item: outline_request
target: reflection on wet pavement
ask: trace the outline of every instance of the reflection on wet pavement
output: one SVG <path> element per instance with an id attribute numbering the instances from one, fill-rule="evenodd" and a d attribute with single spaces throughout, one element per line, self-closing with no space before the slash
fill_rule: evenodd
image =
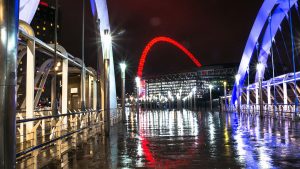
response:
<path id="1" fill-rule="evenodd" d="M 254 116 L 238 115 L 237 113 L 197 112 L 182 110 L 184 111 L 140 111 L 139 116 L 132 112 L 127 111 L 127 123 L 117 125 L 111 129 L 111 137 L 108 139 L 100 137 L 90 140 L 88 145 L 84 145 L 76 154 L 72 154 L 70 168 L 179 168 L 300 168 L 300 122 L 282 121 L 268 118 L 262 119 Z"/>

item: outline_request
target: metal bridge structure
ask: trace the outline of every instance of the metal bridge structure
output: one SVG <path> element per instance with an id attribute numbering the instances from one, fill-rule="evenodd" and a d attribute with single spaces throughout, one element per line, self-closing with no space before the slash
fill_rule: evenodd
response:
<path id="1" fill-rule="evenodd" d="M 298 84 L 299 76 L 299 72 L 297 72 L 297 58 L 299 54 L 295 45 L 293 20 L 292 18 L 293 10 L 299 14 L 298 9 L 298 0 L 265 0 L 262 5 L 255 20 L 243 53 L 232 94 L 232 97 L 226 96 L 226 100 L 230 99 L 230 107 L 235 110 L 254 114 L 258 114 L 262 117 L 267 116 L 272 116 L 276 118 L 290 118 L 295 119 L 299 114 L 299 109 L 298 107 L 300 90 Z M 275 71 L 276 67 L 274 63 L 274 54 L 277 49 L 275 39 L 276 35 L 283 37 L 282 30 L 282 25 L 286 21 L 288 24 L 290 38 L 291 50 L 289 50 L 285 42 L 284 43 L 287 55 L 292 58 L 283 58 L 292 61 L 289 66 L 292 70 L 283 74 L 275 76 Z M 253 63 L 257 63 L 252 84 L 250 84 L 249 79 L 251 79 L 250 75 L 254 73 L 251 72 L 251 67 Z M 271 77 L 265 74 L 267 69 L 272 74 Z M 293 15 L 299 18 L 299 15 Z"/>
<path id="2" fill-rule="evenodd" d="M 1 9 L 0 12 L 0 35 L 1 39 L 0 46 L 0 96 L 0 168 L 6 169 L 15 168 L 40 168 L 54 161 L 64 161 L 61 167 L 65 169 L 68 165 L 68 156 L 66 152 L 76 149 L 78 144 L 86 142 L 89 138 L 99 134 L 109 135 L 109 127 L 115 124 L 121 120 L 121 113 L 117 106 L 114 68 L 112 46 L 110 36 L 110 28 L 106 0 L 100 0 L 90 1 L 94 13 L 100 21 L 99 28 L 103 55 L 99 60 L 101 76 L 98 75 L 99 69 L 97 71 L 90 67 L 86 67 L 84 62 L 81 58 L 73 56 L 63 46 L 56 44 L 48 44 L 36 38 L 33 30 L 30 25 L 39 4 L 40 0 L 5 0 L 0 2 Z M 52 105 L 41 107 L 39 105 L 44 91 L 51 92 L 51 101 L 46 101 Z M 54 78 L 59 80 L 61 84 L 57 84 Z M 76 93 L 77 100 L 72 100 Z M 23 73 L 20 73 L 23 67 L 25 68 Z M 45 84 L 51 84 L 48 89 Z M 37 59 L 43 62 L 36 62 Z M 83 101 L 80 105 L 79 100 Z"/>

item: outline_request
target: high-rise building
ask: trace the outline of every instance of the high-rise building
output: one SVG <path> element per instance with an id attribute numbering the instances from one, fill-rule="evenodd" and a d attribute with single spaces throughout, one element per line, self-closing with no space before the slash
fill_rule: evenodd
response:
<path id="1" fill-rule="evenodd" d="M 55 7 L 44 1 L 40 1 L 38 8 L 33 19 L 31 23 L 32 28 L 34 29 L 35 35 L 36 37 L 46 43 L 54 43 L 55 27 Z M 58 43 L 59 42 L 60 36 L 60 24 L 59 24 L 57 26 L 58 30 L 57 28 Z M 58 19 L 58 24 L 59 22 L 59 20 Z"/>

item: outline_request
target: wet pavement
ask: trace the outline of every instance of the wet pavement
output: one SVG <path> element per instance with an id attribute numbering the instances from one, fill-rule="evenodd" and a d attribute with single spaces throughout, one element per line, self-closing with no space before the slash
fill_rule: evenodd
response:
<path id="1" fill-rule="evenodd" d="M 197 111 L 198 112 L 182 110 L 184 111 L 141 111 L 138 116 L 131 112 L 127 112 L 127 123 L 117 125 L 111 129 L 111 137 L 107 139 L 103 137 L 98 137 L 90 140 L 88 145 L 84 145 L 77 153 L 72 155 L 70 162 L 69 168 L 78 168 L 82 169 L 89 168 L 174 168 L 281 168 L 300 168 L 300 123 L 296 122 L 276 120 L 268 118 L 264 119 L 257 117 L 242 115 L 235 113 L 225 113 Z"/>

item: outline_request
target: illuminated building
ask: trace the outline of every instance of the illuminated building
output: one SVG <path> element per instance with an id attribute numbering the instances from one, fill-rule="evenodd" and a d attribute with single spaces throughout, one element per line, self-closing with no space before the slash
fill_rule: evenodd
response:
<path id="1" fill-rule="evenodd" d="M 182 98 L 189 95 L 190 92 L 194 89 L 196 89 L 196 94 L 195 92 L 197 98 L 204 98 L 209 92 L 209 85 L 213 85 L 220 95 L 224 94 L 223 93 L 223 84 L 225 80 L 229 85 L 234 84 L 234 76 L 237 70 L 237 66 L 232 64 L 225 65 L 203 66 L 197 70 L 199 71 L 191 72 L 181 73 L 153 76 L 143 77 L 146 83 L 145 90 L 145 96 L 151 97 L 155 97 L 160 96 L 169 97 L 169 95 L 173 96 L 175 99 L 178 95 Z M 230 88 L 231 86 L 227 86 Z"/>
<path id="2" fill-rule="evenodd" d="M 43 1 L 40 1 L 39 5 L 33 19 L 31 23 L 32 28 L 34 29 L 35 35 L 36 37 L 46 43 L 54 43 L 54 39 L 55 17 L 55 7 L 50 5 L 47 3 Z M 58 42 L 60 38 L 60 24 L 57 25 L 58 35 Z M 58 22 L 59 24 L 59 19 Z"/>

